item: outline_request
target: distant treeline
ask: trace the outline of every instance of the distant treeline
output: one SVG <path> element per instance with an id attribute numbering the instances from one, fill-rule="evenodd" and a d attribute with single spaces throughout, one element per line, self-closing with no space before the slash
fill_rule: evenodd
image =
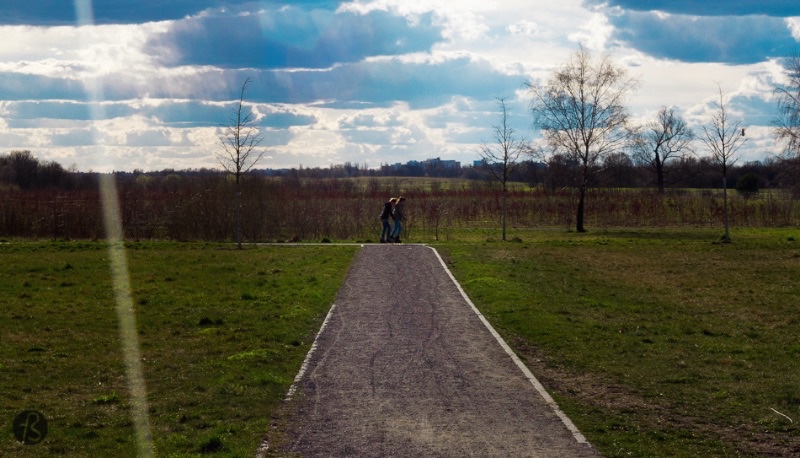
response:
<path id="1" fill-rule="evenodd" d="M 57 162 L 39 160 L 29 151 L 13 151 L 4 155 L 0 154 L 0 186 L 22 190 L 47 189 L 72 190 L 90 190 L 97 187 L 100 173 L 78 171 L 73 167 L 66 169 Z M 481 166 L 448 167 L 435 162 L 428 164 L 412 161 L 406 164 L 385 165 L 373 170 L 364 165 L 348 163 L 327 167 L 253 170 L 250 175 L 295 179 L 306 178 L 403 177 L 422 177 L 455 178 L 474 180 L 491 180 L 491 175 Z M 733 190 L 744 176 L 749 189 L 794 188 L 797 184 L 798 160 L 771 159 L 734 164 L 728 173 L 727 186 Z M 557 155 L 544 162 L 523 160 L 508 180 L 554 190 L 574 186 L 579 176 L 576 163 Z M 622 188 L 652 188 L 655 184 L 655 174 L 649 164 L 637 164 L 626 154 L 611 155 L 592 175 L 591 187 Z M 710 164 L 709 159 L 687 156 L 664 164 L 667 187 L 708 189 L 722 187 L 718 168 Z M 172 176 L 191 178 L 221 176 L 225 173 L 220 170 L 202 168 L 182 170 L 166 169 L 158 171 L 113 172 L 120 183 L 133 180 L 150 181 Z"/>
<path id="2" fill-rule="evenodd" d="M 379 230 L 377 218 L 385 198 L 402 194 L 407 197 L 408 237 L 426 240 L 445 238 L 459 228 L 484 228 L 489 231 L 500 226 L 500 187 L 476 167 L 461 168 L 460 180 L 381 178 L 381 171 L 355 167 L 331 167 L 247 174 L 239 189 L 242 197 L 243 239 L 247 241 L 346 239 L 375 240 Z M 221 171 L 201 170 L 114 173 L 126 239 L 230 240 L 234 237 L 236 183 Z M 67 239 L 90 239 L 104 237 L 98 185 L 100 174 L 66 170 L 56 163 L 39 161 L 28 152 L 16 152 L 0 157 L 0 237 L 25 237 Z M 586 227 L 719 226 L 722 213 L 721 191 L 721 177 L 701 159 L 688 159 L 672 163 L 669 176 L 671 186 L 662 195 L 653 188 L 646 167 L 621 165 L 596 171 L 586 208 Z M 554 160 L 548 164 L 528 162 L 519 169 L 508 202 L 508 228 L 569 227 L 574 222 L 576 197 L 574 165 Z M 730 187 L 745 183 L 730 201 L 732 226 L 779 226 L 800 224 L 792 178 L 796 176 L 796 162 L 771 161 L 741 164 L 729 173 Z"/>

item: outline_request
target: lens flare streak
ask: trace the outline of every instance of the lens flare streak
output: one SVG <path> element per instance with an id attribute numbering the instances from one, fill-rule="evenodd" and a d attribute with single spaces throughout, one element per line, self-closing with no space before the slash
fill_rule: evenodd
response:
<path id="1" fill-rule="evenodd" d="M 116 309 L 116 313 L 120 332 L 120 341 L 125 363 L 127 382 L 131 404 L 131 414 L 136 436 L 138 456 L 150 458 L 155 455 L 148 411 L 147 392 L 142 368 L 135 315 L 132 298 L 127 260 L 123 239 L 123 232 L 116 183 L 113 174 L 103 174 L 100 179 L 100 188 L 104 221 Z M 86 93 L 92 107 L 93 120 L 103 119 L 102 106 L 103 95 L 101 83 L 97 80 L 90 80 L 85 83 Z M 92 0 L 75 0 L 75 9 L 78 26 L 90 26 L 94 23 Z M 97 159 L 109 160 L 108 152 L 104 146 L 94 142 L 95 155 Z"/>

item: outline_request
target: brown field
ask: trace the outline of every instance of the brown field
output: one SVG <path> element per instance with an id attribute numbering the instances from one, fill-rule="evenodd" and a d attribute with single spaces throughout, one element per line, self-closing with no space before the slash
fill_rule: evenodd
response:
<path id="1" fill-rule="evenodd" d="M 408 198 L 406 236 L 418 241 L 449 240 L 464 229 L 494 229 L 500 226 L 501 194 L 495 183 L 473 180 L 437 178 L 401 178 L 305 179 L 251 177 L 242 184 L 243 238 L 245 242 L 300 240 L 376 240 L 379 228 L 377 216 L 385 199 L 402 194 Z M 174 175 L 151 177 L 145 175 L 118 184 L 122 222 L 126 239 L 193 240 L 220 241 L 233 239 L 235 219 L 235 186 L 219 176 L 193 177 Z M 594 188 L 589 190 L 586 211 L 587 229 L 619 227 L 713 227 L 722 225 L 722 198 L 720 190 L 668 190 L 664 195 L 649 189 Z M 41 239 L 96 239 L 104 236 L 98 191 L 0 190 L 0 238 L 31 237 Z M 510 228 L 562 227 L 568 229 L 574 226 L 577 194 L 571 187 L 550 191 L 514 182 L 508 198 L 508 222 Z M 750 197 L 729 191 L 731 223 L 734 227 L 782 227 L 800 225 L 796 199 L 789 191 L 769 190 Z"/>

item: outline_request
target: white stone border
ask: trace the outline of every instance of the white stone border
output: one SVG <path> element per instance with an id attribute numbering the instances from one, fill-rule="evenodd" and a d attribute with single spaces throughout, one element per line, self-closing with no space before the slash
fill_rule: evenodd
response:
<path id="1" fill-rule="evenodd" d="M 284 403 L 290 401 L 293 397 L 299 383 L 304 376 L 309 366 L 310 361 L 317 349 L 320 335 L 324 332 L 333 313 L 336 307 L 335 301 L 331 306 L 318 332 L 317 333 L 311 346 L 307 353 L 299 371 L 296 375 L 284 399 Z M 264 458 L 269 450 L 269 445 L 265 437 L 262 441 L 256 452 L 256 458 Z"/>
<path id="2" fill-rule="evenodd" d="M 585 437 L 561 409 L 555 401 L 527 367 L 498 333 L 472 302 L 453 275 L 436 249 L 432 247 L 426 246 L 432 250 L 449 276 L 460 292 L 463 298 L 469 305 L 485 326 L 530 382 L 571 433 L 578 443 L 590 445 Z"/>
<path id="3" fill-rule="evenodd" d="M 311 359 L 317 348 L 319 336 L 323 333 L 327 326 L 330 318 L 336 307 L 336 303 L 333 303 L 326 316 L 303 362 L 299 371 L 293 381 L 283 401 L 290 401 L 296 391 L 298 384 L 304 376 L 308 368 Z"/>

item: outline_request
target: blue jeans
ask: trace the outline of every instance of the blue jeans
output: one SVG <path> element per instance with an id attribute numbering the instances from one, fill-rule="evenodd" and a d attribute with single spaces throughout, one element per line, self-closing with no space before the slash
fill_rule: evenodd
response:
<path id="1" fill-rule="evenodd" d="M 400 235 L 402 229 L 402 225 L 400 220 L 395 220 L 394 229 L 391 235 L 392 239 L 398 239 Z"/>
<path id="2" fill-rule="evenodd" d="M 389 222 L 388 219 L 382 219 L 382 224 L 383 226 L 380 239 L 382 241 L 386 241 L 391 235 L 392 230 Z"/>

